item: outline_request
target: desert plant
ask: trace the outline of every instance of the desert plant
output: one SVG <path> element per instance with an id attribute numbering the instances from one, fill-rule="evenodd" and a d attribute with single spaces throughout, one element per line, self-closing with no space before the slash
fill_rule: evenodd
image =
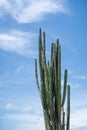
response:
<path id="1" fill-rule="evenodd" d="M 42 36 L 42 32 L 41 29 L 40 27 L 39 33 L 38 50 L 39 55 L 38 58 L 39 68 L 40 76 L 40 80 L 38 77 L 38 70 L 37 59 L 35 59 L 35 73 L 37 86 L 39 94 L 41 99 L 43 110 L 45 126 L 46 130 L 69 130 L 70 128 L 70 85 L 67 85 L 67 69 L 65 70 L 64 75 L 64 81 L 63 90 L 63 94 L 61 94 L 62 89 L 61 82 L 61 47 L 59 43 L 59 39 L 56 40 L 56 43 L 52 43 L 51 46 L 51 56 L 50 60 L 47 60 L 46 57 L 46 40 L 45 33 L 44 31 Z M 66 116 L 67 118 L 65 123 L 65 116 L 64 107 L 66 96 L 67 94 L 67 112 Z"/>

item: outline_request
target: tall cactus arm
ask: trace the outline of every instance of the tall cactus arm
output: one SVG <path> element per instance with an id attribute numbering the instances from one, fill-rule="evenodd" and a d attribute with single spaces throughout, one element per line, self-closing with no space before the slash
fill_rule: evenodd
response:
<path id="1" fill-rule="evenodd" d="M 37 59 L 35 59 L 35 74 L 37 87 L 40 97 L 41 97 L 41 93 L 39 83 L 38 76 L 37 63 Z"/>
<path id="2" fill-rule="evenodd" d="M 65 112 L 63 112 L 63 130 L 65 130 Z"/>
<path id="3" fill-rule="evenodd" d="M 43 32 L 43 42 L 44 54 L 46 51 L 46 39 L 45 32 Z"/>
<path id="4" fill-rule="evenodd" d="M 70 85 L 68 85 L 68 93 L 67 97 L 68 95 L 67 100 L 67 123 L 66 130 L 70 130 Z"/>
<path id="5" fill-rule="evenodd" d="M 63 94 L 62 105 L 61 106 L 63 107 L 65 102 L 66 94 L 67 82 L 67 68 L 64 73 L 64 83 Z"/>
<path id="6" fill-rule="evenodd" d="M 58 97 L 57 95 L 58 99 L 57 102 L 58 100 L 58 117 L 60 125 L 61 123 L 61 48 L 62 47 L 58 46 Z"/>
<path id="7" fill-rule="evenodd" d="M 40 78 L 42 82 L 42 49 L 43 51 L 42 42 L 42 32 L 40 27 L 39 32 L 38 45 L 38 56 L 39 64 L 40 74 Z"/>

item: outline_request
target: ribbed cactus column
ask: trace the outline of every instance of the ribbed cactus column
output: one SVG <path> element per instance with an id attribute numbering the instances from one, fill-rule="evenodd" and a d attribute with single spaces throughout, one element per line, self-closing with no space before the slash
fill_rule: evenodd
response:
<path id="1" fill-rule="evenodd" d="M 51 59 L 47 61 L 46 58 L 46 41 L 45 32 L 43 32 L 43 36 L 40 28 L 39 33 L 38 50 L 39 55 L 38 58 L 39 66 L 40 78 L 40 82 L 39 84 L 38 74 L 37 59 L 35 59 L 35 72 L 37 87 L 41 100 L 42 104 L 44 117 L 45 127 L 46 130 L 69 130 L 70 128 L 70 85 L 67 85 L 67 70 L 65 70 L 64 75 L 64 81 L 63 90 L 63 94 L 61 94 L 61 59 L 61 46 L 59 44 L 59 39 L 56 40 L 56 43 L 52 43 L 51 48 Z M 66 96 L 67 94 L 67 118 L 65 123 L 65 116 L 64 107 Z M 66 123 L 66 128 L 65 126 Z"/>

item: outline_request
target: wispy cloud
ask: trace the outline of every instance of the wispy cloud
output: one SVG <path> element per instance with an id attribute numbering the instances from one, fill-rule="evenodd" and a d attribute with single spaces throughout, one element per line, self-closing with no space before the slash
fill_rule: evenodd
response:
<path id="1" fill-rule="evenodd" d="M 74 48 L 71 48 L 72 53 L 77 54 L 78 54 L 78 52 L 77 48 L 73 47 Z"/>
<path id="2" fill-rule="evenodd" d="M 9 102 L 5 104 L 5 106 L 2 107 L 4 110 L 12 110 L 13 112 L 14 113 L 14 111 L 16 111 L 16 115 L 14 114 L 13 115 L 15 115 L 15 117 L 17 117 L 17 113 L 19 112 L 20 113 L 23 115 L 25 114 L 25 115 L 28 114 L 28 116 L 31 115 L 31 113 L 33 113 L 33 116 L 35 114 L 38 117 L 38 116 L 42 116 L 42 112 L 41 109 L 37 108 L 34 109 L 33 106 L 30 105 L 23 105 L 23 104 L 21 104 L 20 105 L 19 104 L 17 105 L 17 103 L 12 103 L 12 102 Z M 3 115 L 3 117 L 5 117 L 6 119 L 9 119 L 9 117 L 11 118 L 11 115 L 9 116 L 9 112 L 8 115 Z M 19 118 L 16 118 L 16 121 L 18 119 L 19 120 Z M 12 119 L 15 119 L 15 118 L 12 118 Z M 20 114 L 19 116 L 21 116 Z"/>
<path id="3" fill-rule="evenodd" d="M 77 82 L 69 82 L 69 83 L 72 89 L 73 88 L 80 88 L 81 87 L 79 83 Z"/>
<path id="4" fill-rule="evenodd" d="M 0 0 L 0 17 L 4 16 L 5 13 L 9 10 L 10 6 L 9 2 L 7 1 L 9 0 Z"/>
<path id="5" fill-rule="evenodd" d="M 22 106 L 20 109 L 20 111 L 25 112 L 27 112 L 32 111 L 32 107 L 28 106 Z"/>
<path id="6" fill-rule="evenodd" d="M 72 112 L 71 115 L 71 127 L 74 128 L 87 126 L 87 116 L 86 112 L 87 114 L 87 109 L 85 108 L 83 109 L 78 109 Z"/>
<path id="7" fill-rule="evenodd" d="M 74 72 L 70 69 L 68 69 L 68 73 L 71 74 Z"/>
<path id="8" fill-rule="evenodd" d="M 0 12 L 2 12 L 0 16 L 1 16 L 7 13 L 11 15 L 17 22 L 22 23 L 26 23 L 35 22 L 40 20 L 43 19 L 44 16 L 48 14 L 63 13 L 67 12 L 66 5 L 65 7 L 66 0 L 36 0 L 38 1 L 34 0 L 29 0 L 31 1 L 23 0 L 18 1 L 16 0 L 0 0 Z"/>
<path id="9" fill-rule="evenodd" d="M 18 66 L 15 73 L 17 74 L 21 72 L 24 68 L 24 67 L 25 66 L 22 65 Z"/>
<path id="10" fill-rule="evenodd" d="M 30 49 L 32 45 L 33 39 L 35 35 L 34 33 L 30 32 L 24 32 L 17 30 L 11 30 L 5 33 L 0 33 L 0 49 L 7 51 L 13 52 L 23 55 L 33 55 L 34 53 L 35 52 L 31 49 Z"/>
<path id="11" fill-rule="evenodd" d="M 75 76 L 76 79 L 87 80 L 87 76 L 85 75 L 81 75 L 79 76 Z"/>
<path id="12" fill-rule="evenodd" d="M 7 103 L 5 107 L 7 109 L 12 109 L 13 108 L 13 104 L 11 103 Z"/>
<path id="13" fill-rule="evenodd" d="M 25 127 L 26 130 L 29 129 L 36 130 L 40 130 L 42 127 L 42 130 L 44 130 L 44 122 L 43 117 L 36 114 L 7 114 L 2 117 L 0 117 L 0 119 L 11 120 L 13 120 L 19 122 L 15 125 L 17 125 L 19 130 L 23 130 Z"/>

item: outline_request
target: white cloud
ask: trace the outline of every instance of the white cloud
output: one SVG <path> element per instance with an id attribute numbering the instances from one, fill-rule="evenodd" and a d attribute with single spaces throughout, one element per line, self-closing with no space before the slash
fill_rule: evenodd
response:
<path id="1" fill-rule="evenodd" d="M 24 106 L 19 109 L 24 112 L 28 112 L 32 110 L 32 107 L 28 106 Z"/>
<path id="2" fill-rule="evenodd" d="M 12 109 L 13 108 L 13 104 L 11 103 L 7 103 L 5 107 L 7 109 Z"/>
<path id="3" fill-rule="evenodd" d="M 17 74 L 21 72 L 24 68 L 24 67 L 25 66 L 22 65 L 18 66 L 15 73 Z"/>
<path id="4" fill-rule="evenodd" d="M 87 76 L 86 75 L 83 75 L 79 76 L 75 76 L 76 79 L 87 80 Z"/>
<path id="5" fill-rule="evenodd" d="M 78 109 L 72 112 L 71 115 L 71 126 L 72 128 L 83 127 L 87 126 L 87 109 L 83 108 L 85 109 Z"/>
<path id="6" fill-rule="evenodd" d="M 73 47 L 72 49 L 71 47 L 71 51 L 75 54 L 78 54 L 78 52 L 77 48 Z"/>
<path id="7" fill-rule="evenodd" d="M 71 82 L 67 83 L 70 84 L 71 88 L 80 88 L 82 86 L 77 82 Z"/>
<path id="8" fill-rule="evenodd" d="M 21 1 L 15 0 L 0 0 L 0 12 L 3 12 L 3 16 L 6 13 L 11 14 L 11 15 L 14 19 L 20 23 L 28 23 L 37 21 L 41 20 L 44 16 L 44 15 L 49 14 L 61 13 L 65 13 L 66 12 L 65 1 L 66 0 L 36 0 L 38 1 L 34 0 L 29 0 L 31 1 L 23 0 L 19 0 Z"/>
<path id="9" fill-rule="evenodd" d="M 69 69 L 68 68 L 68 73 L 71 74 L 73 73 L 73 71 Z"/>
<path id="10" fill-rule="evenodd" d="M 8 0 L 0 0 L 0 17 L 2 17 L 10 8 L 10 2 L 9 4 Z"/>
<path id="11" fill-rule="evenodd" d="M 44 130 L 44 122 L 43 117 L 35 114 L 8 114 L 4 115 L 1 119 L 10 120 L 12 121 L 13 120 L 14 121 L 15 120 L 19 123 L 15 124 L 19 127 L 18 128 L 17 130 L 21 130 L 26 129 L 26 130 L 30 129 L 35 130 L 42 130 L 40 129 Z"/>
<path id="12" fill-rule="evenodd" d="M 35 52 L 31 49 L 30 49 L 32 45 L 33 37 L 34 39 L 35 34 L 34 34 L 30 32 L 24 32 L 17 30 L 11 30 L 5 33 L 0 33 L 0 49 L 7 51 L 10 51 L 15 52 L 22 55 L 33 55 L 34 53 Z"/>
<path id="13" fill-rule="evenodd" d="M 4 119 L 3 120 L 3 121 L 6 120 L 4 121 L 9 122 L 11 121 L 14 126 L 14 124 L 15 120 L 16 122 L 15 127 L 16 129 L 14 130 L 25 130 L 23 129 L 30 130 L 45 130 L 44 122 L 43 113 L 42 115 L 42 110 L 39 106 L 38 109 L 36 105 L 35 107 L 28 105 L 25 105 L 21 106 L 15 106 L 12 108 L 14 108 L 12 112 L 10 113 L 5 113 L 0 116 L 0 120 Z M 9 102 L 10 103 L 6 104 L 6 108 L 9 109 L 13 109 L 11 108 L 13 105 L 13 104 Z M 15 109 L 15 113 L 14 111 Z"/>

